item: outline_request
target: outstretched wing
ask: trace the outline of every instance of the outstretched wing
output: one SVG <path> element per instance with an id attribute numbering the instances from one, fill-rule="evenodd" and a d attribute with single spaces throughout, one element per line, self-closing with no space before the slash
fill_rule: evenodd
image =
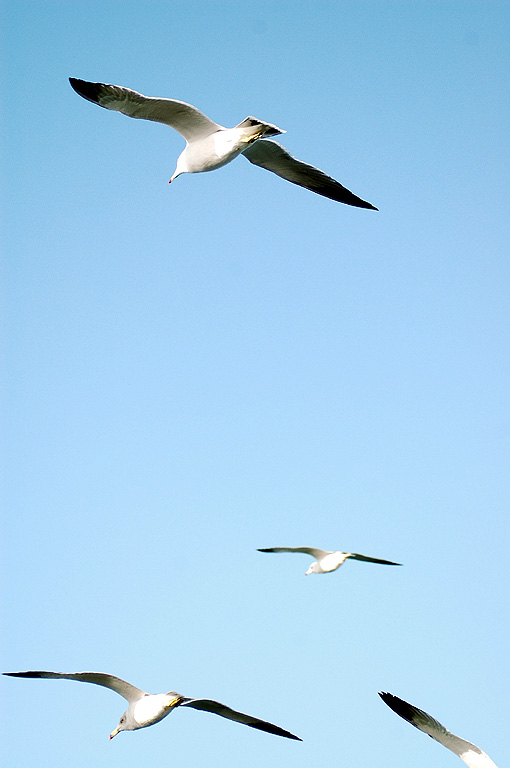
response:
<path id="1" fill-rule="evenodd" d="M 115 676 L 103 673 L 95 672 L 65 673 L 42 671 L 28 671 L 24 672 L 2 673 L 9 676 L 29 678 L 64 679 L 90 683 L 109 688 L 122 696 L 130 703 L 137 700 L 143 696 L 146 692 Z"/>
<path id="2" fill-rule="evenodd" d="M 276 547 L 274 548 L 270 548 L 260 549 L 256 550 L 260 552 L 273 553 L 302 553 L 307 554 L 317 559 L 320 559 L 325 556 L 333 553 L 331 552 L 320 549 L 307 547 Z"/>
<path id="3" fill-rule="evenodd" d="M 347 553 L 347 558 L 368 562 L 382 564 L 401 566 L 402 564 L 386 560 L 369 557 L 356 553 Z"/>
<path id="4" fill-rule="evenodd" d="M 301 741 L 300 738 L 281 728 L 268 722 L 259 719 L 236 711 L 216 701 L 205 699 L 184 699 L 181 703 L 182 706 L 188 706 L 198 710 L 209 712 L 263 731 L 287 738 Z"/>
<path id="5" fill-rule="evenodd" d="M 440 723 L 428 714 L 392 694 L 382 692 L 378 694 L 388 706 L 401 717 L 459 756 L 471 768 L 498 768 L 490 757 L 475 745 L 455 735 L 449 731 Z"/>
<path id="6" fill-rule="evenodd" d="M 377 210 L 374 206 L 358 197 L 332 178 L 319 169 L 296 159 L 281 145 L 275 141 L 267 139 L 260 139 L 249 146 L 243 153 L 250 162 L 266 169 L 287 180 L 333 200 L 353 206 L 370 209 Z"/>
<path id="7" fill-rule="evenodd" d="M 223 128 L 209 118 L 194 106 L 181 101 L 163 98 L 147 97 L 135 91 L 119 86 L 92 82 L 71 78 L 70 83 L 74 90 L 84 98 L 107 109 L 118 111 L 130 117 L 155 121 L 168 125 L 178 131 L 188 142 L 211 134 Z"/>

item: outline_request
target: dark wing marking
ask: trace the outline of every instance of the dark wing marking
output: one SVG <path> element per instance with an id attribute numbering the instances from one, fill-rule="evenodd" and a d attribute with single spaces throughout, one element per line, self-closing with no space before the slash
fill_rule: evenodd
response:
<path id="1" fill-rule="evenodd" d="M 275 547 L 273 548 L 258 549 L 257 551 L 261 552 L 272 553 L 284 553 L 288 552 L 293 553 L 302 553 L 307 554 L 317 559 L 321 558 L 328 554 L 332 554 L 332 552 L 320 549 L 307 547 Z"/>
<path id="2" fill-rule="evenodd" d="M 24 672 L 2 673 L 9 676 L 29 678 L 64 679 L 90 683 L 109 688 L 122 696 L 129 702 L 135 701 L 142 697 L 146 692 L 115 676 L 103 673 L 95 672 L 65 673 L 42 671 L 28 671 Z"/>
<path id="3" fill-rule="evenodd" d="M 211 120 L 203 113 L 195 107 L 182 101 L 162 98 L 147 97 L 135 91 L 120 86 L 91 82 L 70 78 L 70 84 L 77 93 L 84 98 L 107 109 L 117 111 L 134 118 L 150 120 L 163 123 L 175 129 L 188 141 L 207 136 L 223 128 Z"/>
<path id="4" fill-rule="evenodd" d="M 475 745 L 453 734 L 438 721 L 424 711 L 389 693 L 383 692 L 378 694 L 391 709 L 418 729 L 422 731 L 457 755 L 471 768 L 498 768 L 488 755 Z"/>
<path id="5" fill-rule="evenodd" d="M 350 205 L 367 209 L 378 210 L 374 206 L 358 197 L 332 178 L 319 169 L 296 159 L 280 144 L 272 140 L 260 139 L 248 147 L 243 153 L 250 162 L 266 169 L 287 180 L 333 200 Z"/>
<path id="6" fill-rule="evenodd" d="M 236 711 L 216 701 L 205 699 L 186 699 L 182 702 L 182 706 L 188 706 L 198 710 L 206 711 L 269 733 L 287 738 L 302 741 L 298 737 L 283 729 L 270 723 L 251 716 Z"/>
<path id="7" fill-rule="evenodd" d="M 401 566 L 402 564 L 382 559 L 373 558 L 356 553 L 348 553 L 348 558 L 367 562 L 390 565 Z"/>

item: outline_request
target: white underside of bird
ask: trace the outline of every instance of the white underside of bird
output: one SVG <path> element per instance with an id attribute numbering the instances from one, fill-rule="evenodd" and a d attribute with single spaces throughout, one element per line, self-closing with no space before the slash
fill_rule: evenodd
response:
<path id="1" fill-rule="evenodd" d="M 259 139 L 265 136 L 277 135 L 285 132 L 270 124 L 258 121 L 254 118 L 248 118 L 235 128 L 221 128 L 213 133 L 187 144 L 178 159 L 176 169 L 170 180 L 170 183 L 183 173 L 195 173 L 212 171 L 225 165 L 247 150 L 248 146 Z"/>
<path id="2" fill-rule="evenodd" d="M 385 703 L 395 712 L 414 726 L 428 735 L 458 756 L 471 768 L 498 768 L 491 758 L 477 746 L 457 736 L 449 731 L 438 721 L 424 711 L 389 693 L 381 692 L 379 694 Z"/>
<path id="3" fill-rule="evenodd" d="M 125 724 L 123 728 L 118 726 L 110 735 L 111 739 L 121 730 L 133 730 L 154 724 L 168 715 L 180 702 L 182 698 L 172 692 L 168 694 L 147 694 L 135 701 L 131 702 L 129 707 L 125 714 Z"/>
<path id="4" fill-rule="evenodd" d="M 340 551 L 328 551 L 320 549 L 307 547 L 276 547 L 260 549 L 256 551 L 267 553 L 303 553 L 316 558 L 305 573 L 308 575 L 314 573 L 328 573 L 337 570 L 347 559 L 351 559 L 380 564 L 401 566 L 400 563 L 370 557 L 359 554 Z"/>
<path id="5" fill-rule="evenodd" d="M 3 673 L 8 676 L 30 678 L 63 679 L 90 683 L 109 688 L 124 697 L 128 702 L 128 708 L 121 717 L 117 726 L 110 734 L 110 740 L 123 730 L 135 730 L 155 724 L 167 716 L 178 706 L 185 706 L 219 715 L 223 717 L 275 735 L 301 741 L 298 737 L 283 729 L 270 723 L 236 711 L 218 702 L 208 699 L 195 699 L 185 697 L 175 692 L 159 694 L 150 694 L 115 676 L 104 673 L 95 672 L 63 673 L 43 671 L 27 671 L 29 672 Z"/>
<path id="6" fill-rule="evenodd" d="M 178 159 L 176 169 L 169 182 L 173 182 L 180 174 L 206 172 L 219 168 L 242 154 L 252 163 L 268 170 L 291 182 L 331 199 L 357 207 L 377 210 L 374 206 L 358 197 L 332 178 L 317 168 L 294 158 L 283 146 L 269 138 L 286 132 L 273 124 L 249 116 L 233 128 L 227 128 L 213 121 L 193 105 L 173 99 L 147 97 L 135 91 L 120 86 L 91 82 L 70 78 L 71 87 L 84 98 L 107 109 L 120 112 L 131 117 L 163 123 L 177 130 L 186 139 L 186 145 Z"/>

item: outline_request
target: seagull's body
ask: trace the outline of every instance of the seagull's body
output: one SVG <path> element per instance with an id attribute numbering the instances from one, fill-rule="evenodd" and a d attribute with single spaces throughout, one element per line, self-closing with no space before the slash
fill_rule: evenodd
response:
<path id="1" fill-rule="evenodd" d="M 359 207 L 377 210 L 374 206 L 353 194 L 339 183 L 318 169 L 292 157 L 284 147 L 268 138 L 286 132 L 271 124 L 250 116 L 233 128 L 227 128 L 214 122 L 194 106 L 174 99 L 147 97 L 135 91 L 120 86 L 91 82 L 70 78 L 70 83 L 74 90 L 84 98 L 105 108 L 123 113 L 128 116 L 163 123 L 177 130 L 186 140 L 186 146 L 178 159 L 176 169 L 169 182 L 184 173 L 196 173 L 214 170 L 228 163 L 241 153 L 253 164 L 261 166 L 290 181 L 336 201 Z"/>
<path id="2" fill-rule="evenodd" d="M 498 768 L 488 755 L 475 745 L 453 734 L 426 712 L 417 708 L 401 699 L 389 693 L 383 692 L 378 694 L 388 706 L 401 717 L 457 755 L 471 768 Z"/>
<path id="3" fill-rule="evenodd" d="M 159 694 L 150 694 L 113 675 L 95 672 L 65 673 L 42 671 L 29 671 L 25 672 L 3 673 L 9 676 L 31 678 L 64 679 L 90 683 L 109 688 L 122 696 L 127 700 L 129 705 L 126 711 L 121 717 L 117 727 L 110 733 L 110 740 L 122 730 L 134 730 L 152 725 L 160 721 L 178 706 L 186 706 L 213 713 L 263 731 L 291 739 L 302 740 L 289 732 L 267 722 L 233 710 L 226 706 L 213 700 L 188 698 L 174 692 Z"/>
<path id="4" fill-rule="evenodd" d="M 307 547 L 277 547 L 273 548 L 258 549 L 259 552 L 272 553 L 304 553 L 316 558 L 305 573 L 307 575 L 314 573 L 328 573 L 337 570 L 347 559 L 351 559 L 380 564 L 401 566 L 401 564 L 390 561 L 368 557 L 357 553 L 353 553 L 338 551 L 328 551 L 320 549 Z"/>

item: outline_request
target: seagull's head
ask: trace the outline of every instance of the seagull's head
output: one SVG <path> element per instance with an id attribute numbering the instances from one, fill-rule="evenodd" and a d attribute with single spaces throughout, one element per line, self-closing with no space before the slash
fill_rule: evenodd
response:
<path id="1" fill-rule="evenodd" d="M 119 732 L 124 731 L 136 730 L 144 726 L 145 723 L 139 721 L 136 715 L 136 702 L 131 702 L 129 707 L 122 715 L 117 726 L 109 735 L 110 740 L 114 738 Z M 151 697 L 144 696 L 143 699 Z"/>
<path id="2" fill-rule="evenodd" d="M 318 573 L 320 572 L 318 563 L 317 562 L 313 562 L 305 573 L 305 575 L 309 575 L 313 573 Z"/>
<path id="3" fill-rule="evenodd" d="M 109 738 L 112 739 L 121 731 L 126 730 L 132 730 L 133 726 L 128 723 L 127 711 L 121 717 L 117 726 L 110 734 Z"/>
<path id="4" fill-rule="evenodd" d="M 171 183 L 180 175 L 188 172 L 188 169 L 186 159 L 184 155 L 186 150 L 184 150 L 178 158 L 176 168 L 169 182 Z"/>

